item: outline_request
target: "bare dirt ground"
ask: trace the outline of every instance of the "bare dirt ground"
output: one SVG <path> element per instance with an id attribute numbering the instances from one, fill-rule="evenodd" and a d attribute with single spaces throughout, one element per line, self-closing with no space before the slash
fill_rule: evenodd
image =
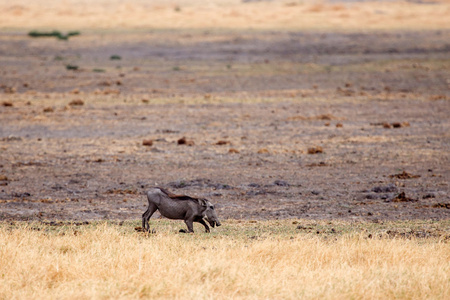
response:
<path id="1" fill-rule="evenodd" d="M 331 31 L 212 29 L 128 29 L 124 30 L 86 30 L 66 41 L 49 38 L 29 38 L 26 31 L 1 31 L 0 37 L 0 220 L 45 220 L 137 219 L 146 209 L 145 189 L 158 184 L 176 193 L 206 197 L 216 204 L 221 218 L 254 219 L 293 218 L 379 220 L 414 219 L 446 219 L 450 217 L 450 71 L 450 29 L 335 32 Z"/>

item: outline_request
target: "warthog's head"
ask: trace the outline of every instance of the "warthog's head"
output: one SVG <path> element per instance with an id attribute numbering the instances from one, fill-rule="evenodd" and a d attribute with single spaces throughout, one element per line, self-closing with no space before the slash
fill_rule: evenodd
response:
<path id="1" fill-rule="evenodd" d="M 219 226 L 221 226 L 221 224 L 217 216 L 214 206 L 210 201 L 206 199 L 202 199 L 203 205 L 204 206 L 206 206 L 206 210 L 204 212 L 204 216 L 208 222 L 212 227 Z"/>

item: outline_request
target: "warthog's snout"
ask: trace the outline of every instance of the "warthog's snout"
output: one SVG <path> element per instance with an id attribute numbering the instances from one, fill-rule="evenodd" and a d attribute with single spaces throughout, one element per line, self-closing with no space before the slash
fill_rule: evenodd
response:
<path id="1" fill-rule="evenodd" d="M 221 224 L 218 220 L 216 221 L 212 221 L 207 218 L 208 223 L 214 228 L 215 226 L 219 227 L 217 226 L 221 226 Z"/>
<path id="2" fill-rule="evenodd" d="M 220 221 L 219 221 L 213 205 L 208 205 L 208 206 L 205 213 L 206 217 L 206 219 L 210 225 L 214 228 L 216 226 L 221 226 L 221 225 Z"/>

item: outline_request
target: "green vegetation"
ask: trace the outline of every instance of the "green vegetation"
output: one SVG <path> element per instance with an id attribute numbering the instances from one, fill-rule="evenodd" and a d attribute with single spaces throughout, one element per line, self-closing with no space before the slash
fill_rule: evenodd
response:
<path id="1" fill-rule="evenodd" d="M 55 37 L 60 40 L 68 40 L 69 38 L 70 37 L 80 35 L 80 32 L 78 31 L 71 31 L 66 34 L 61 33 L 61 32 L 56 30 L 47 32 L 45 31 L 39 31 L 33 30 L 35 31 L 30 31 L 28 34 L 28 36 L 35 38 L 44 37 Z"/>
<path id="2" fill-rule="evenodd" d="M 67 64 L 66 67 L 67 70 L 78 70 L 79 67 L 76 65 Z"/>

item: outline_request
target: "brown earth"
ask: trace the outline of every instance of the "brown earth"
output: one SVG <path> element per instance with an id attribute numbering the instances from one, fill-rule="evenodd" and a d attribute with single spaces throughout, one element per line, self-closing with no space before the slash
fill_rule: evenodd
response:
<path id="1" fill-rule="evenodd" d="M 138 219 L 146 208 L 145 189 L 156 184 L 174 192 L 210 198 L 216 205 L 222 218 L 267 219 L 284 218 L 392 220 L 399 219 L 445 219 L 450 217 L 449 179 L 450 175 L 450 30 L 361 32 L 208 30 L 125 30 L 103 32 L 87 31 L 66 41 L 49 38 L 29 38 L 24 31 L 0 33 L 0 220 L 43 220 Z"/>

